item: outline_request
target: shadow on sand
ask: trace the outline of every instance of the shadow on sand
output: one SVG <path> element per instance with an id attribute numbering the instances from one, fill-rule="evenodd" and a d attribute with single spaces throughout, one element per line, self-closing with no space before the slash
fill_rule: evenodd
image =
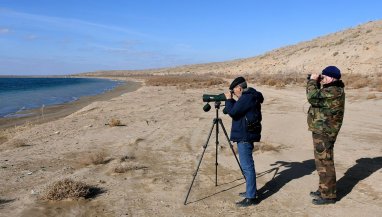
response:
<path id="1" fill-rule="evenodd" d="M 313 159 L 309 159 L 311 160 L 306 160 L 302 162 L 292 162 L 278 161 L 271 165 L 274 166 L 279 165 L 271 170 L 275 170 L 275 173 L 272 179 L 269 181 L 262 187 L 258 191 L 258 195 L 260 200 L 264 200 L 276 193 L 284 186 L 291 181 L 302 177 L 311 174 L 315 169 L 315 164 Z M 288 168 L 282 171 L 278 172 L 280 167 L 284 167 Z"/>
<path id="2" fill-rule="evenodd" d="M 337 181 L 337 200 L 339 201 L 352 191 L 352 190 L 360 181 L 365 179 L 378 170 L 382 168 L 382 157 L 377 157 L 373 158 L 361 158 L 357 160 L 356 159 L 356 164 L 350 168 L 345 172 L 344 176 Z"/>

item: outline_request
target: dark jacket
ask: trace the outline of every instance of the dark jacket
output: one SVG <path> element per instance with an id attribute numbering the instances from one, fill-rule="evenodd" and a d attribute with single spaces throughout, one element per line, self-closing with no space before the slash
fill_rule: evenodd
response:
<path id="1" fill-rule="evenodd" d="M 230 140 L 236 142 L 256 142 L 260 141 L 261 135 L 261 122 L 262 118 L 261 109 L 261 104 L 264 100 L 262 93 L 257 91 L 253 88 L 246 88 L 243 92 L 241 97 L 236 101 L 232 99 L 227 100 L 225 106 L 225 112 L 232 117 L 232 124 Z M 254 131 L 248 131 L 248 122 L 255 123 L 256 127 Z"/>

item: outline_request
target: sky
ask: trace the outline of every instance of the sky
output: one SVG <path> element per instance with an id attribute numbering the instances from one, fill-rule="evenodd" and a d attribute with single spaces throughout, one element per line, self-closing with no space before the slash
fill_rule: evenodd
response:
<path id="1" fill-rule="evenodd" d="M 318 0 L 314 1 L 298 0 L 157 0 L 0 0 L 0 75 L 61 75 L 102 70 L 130 70 L 180 66 L 182 65 L 226 61 L 256 56 L 271 50 L 309 40 L 359 25 L 370 21 L 382 19 L 382 0 Z"/>

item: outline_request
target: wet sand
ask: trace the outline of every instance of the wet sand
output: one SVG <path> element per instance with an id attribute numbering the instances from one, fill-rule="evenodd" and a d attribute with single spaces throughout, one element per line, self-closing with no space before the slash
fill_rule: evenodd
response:
<path id="1" fill-rule="evenodd" d="M 103 101 L 108 100 L 121 95 L 125 93 L 137 90 L 141 85 L 139 82 L 127 81 L 125 83 L 119 86 L 112 90 L 98 95 L 81 97 L 80 99 L 72 102 L 44 107 L 43 112 L 41 108 L 28 110 L 24 111 L 24 114 L 29 114 L 31 115 L 20 117 L 4 118 L 0 118 L 0 129 L 4 129 L 17 126 L 23 125 L 28 123 L 35 124 L 39 124 L 44 123 L 58 119 L 66 116 L 88 105 L 93 102 L 98 101 Z"/>

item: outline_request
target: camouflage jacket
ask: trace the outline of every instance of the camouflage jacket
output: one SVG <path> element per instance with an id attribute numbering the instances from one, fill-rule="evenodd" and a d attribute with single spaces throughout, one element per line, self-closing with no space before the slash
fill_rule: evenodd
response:
<path id="1" fill-rule="evenodd" d="M 307 83 L 306 92 L 308 101 L 311 105 L 308 112 L 307 123 L 308 121 L 309 130 L 313 132 L 327 135 L 332 137 L 336 137 L 342 125 L 344 113 L 345 100 L 344 83 L 340 80 L 327 84 L 323 85 L 323 88 L 320 89 L 320 85 L 314 80 L 309 80 Z"/>

